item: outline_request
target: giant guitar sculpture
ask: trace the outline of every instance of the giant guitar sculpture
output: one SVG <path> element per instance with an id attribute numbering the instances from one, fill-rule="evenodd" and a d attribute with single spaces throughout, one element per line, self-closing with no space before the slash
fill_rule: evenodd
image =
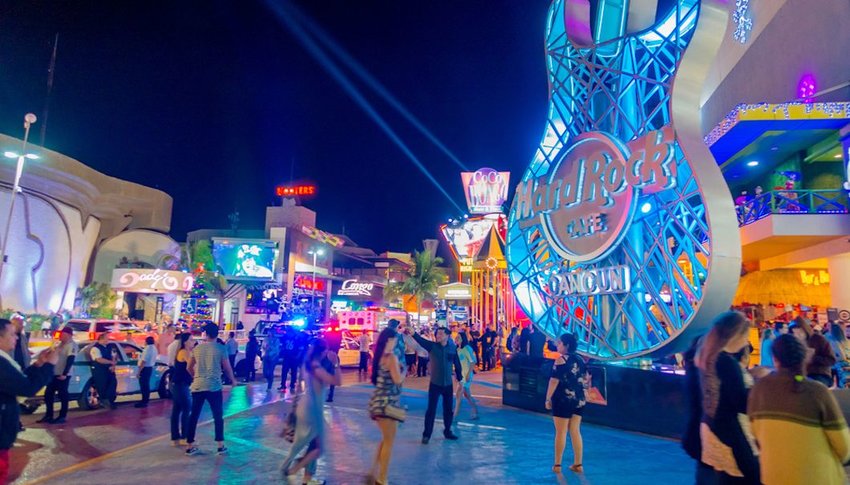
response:
<path id="1" fill-rule="evenodd" d="M 542 142 L 515 192 L 506 240 L 509 274 L 519 303 L 534 325 L 553 338 L 569 330 L 579 336 L 581 353 L 602 360 L 620 360 L 677 352 L 706 328 L 714 315 L 729 308 L 739 278 L 741 246 L 731 194 L 713 157 L 702 142 L 699 105 L 702 85 L 726 29 L 728 3 L 718 0 L 553 0 L 547 20 L 546 49 L 550 91 L 549 113 Z"/>

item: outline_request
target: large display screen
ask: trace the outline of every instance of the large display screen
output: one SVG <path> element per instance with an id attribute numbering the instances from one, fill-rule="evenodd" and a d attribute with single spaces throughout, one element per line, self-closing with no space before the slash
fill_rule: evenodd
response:
<path id="1" fill-rule="evenodd" d="M 216 264 L 224 276 L 229 279 L 254 280 L 272 280 L 274 276 L 274 267 L 278 252 L 277 242 L 269 240 L 227 239 L 214 238 L 212 248 L 213 257 Z"/>

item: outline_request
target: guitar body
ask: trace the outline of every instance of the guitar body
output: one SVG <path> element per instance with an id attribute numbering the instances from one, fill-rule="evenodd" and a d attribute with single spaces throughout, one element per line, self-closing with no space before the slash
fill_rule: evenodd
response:
<path id="1" fill-rule="evenodd" d="M 602 360 L 623 360 L 649 355 L 668 355 L 681 350 L 708 328 L 712 319 L 730 306 L 740 275 L 741 245 L 731 194 L 713 157 L 703 143 L 699 104 L 704 80 L 727 27 L 727 4 L 718 0 L 554 0 L 547 20 L 546 49 L 550 91 L 549 113 L 542 141 L 517 189 L 509 217 L 507 248 L 509 272 L 518 302 L 533 324 L 553 339 L 568 331 L 578 335 L 581 353 Z"/>

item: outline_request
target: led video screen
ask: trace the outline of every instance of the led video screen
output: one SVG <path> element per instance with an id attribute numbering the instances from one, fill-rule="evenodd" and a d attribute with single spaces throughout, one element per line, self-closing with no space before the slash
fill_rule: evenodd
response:
<path id="1" fill-rule="evenodd" d="M 277 242 L 269 240 L 225 239 L 214 238 L 212 248 L 213 257 L 216 264 L 227 279 L 250 280 L 274 280 L 274 267 L 278 252 Z"/>

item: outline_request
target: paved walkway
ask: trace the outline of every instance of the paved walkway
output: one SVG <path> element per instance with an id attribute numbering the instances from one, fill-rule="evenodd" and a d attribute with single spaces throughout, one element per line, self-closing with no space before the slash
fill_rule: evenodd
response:
<path id="1" fill-rule="evenodd" d="M 400 428 L 390 469 L 390 482 L 400 484 L 532 484 L 561 483 L 606 484 L 691 483 L 693 465 L 676 442 L 584 424 L 586 474 L 557 476 L 551 473 L 553 427 L 549 416 L 503 407 L 491 399 L 484 399 L 480 421 L 467 421 L 468 407 L 461 410 L 458 442 L 443 441 L 439 421 L 430 445 L 420 444 L 426 395 L 423 382 L 411 382 L 403 400 L 409 407 L 409 419 Z M 203 454 L 186 458 L 180 449 L 171 448 L 166 432 L 168 403 L 161 403 L 137 415 L 133 409 L 119 409 L 118 425 L 87 425 L 83 420 L 72 430 L 28 430 L 36 439 L 27 446 L 38 448 L 25 453 L 29 462 L 17 483 L 71 484 L 211 483 L 234 484 L 283 483 L 277 470 L 290 445 L 278 436 L 289 404 L 281 400 L 276 392 L 266 397 L 264 387 L 242 386 L 231 391 L 226 406 L 226 440 L 231 451 L 228 456 L 215 456 L 209 422 L 198 429 Z M 367 384 L 355 384 L 337 389 L 336 402 L 328 406 L 325 414 L 329 422 L 329 451 L 320 462 L 318 476 L 333 484 L 362 484 L 380 434 L 377 428 L 365 414 L 365 405 L 372 390 Z M 41 433 L 52 436 L 71 432 L 76 438 L 57 448 L 48 441 L 39 445 Z M 493 395 L 496 373 L 475 385 L 472 391 L 481 395 Z M 120 449 L 107 444 L 121 433 L 133 436 L 136 430 L 141 435 L 135 442 Z M 571 457 L 569 445 L 563 461 L 569 465 Z M 95 419 L 95 414 L 80 419 Z"/>

